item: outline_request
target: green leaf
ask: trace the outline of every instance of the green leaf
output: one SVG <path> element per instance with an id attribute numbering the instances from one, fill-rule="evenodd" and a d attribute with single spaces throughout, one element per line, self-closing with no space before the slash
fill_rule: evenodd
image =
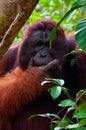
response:
<path id="1" fill-rule="evenodd" d="M 68 96 L 69 99 L 71 99 L 71 97 L 69 93 L 67 88 L 66 87 L 62 87 L 62 90 L 66 96 Z"/>
<path id="2" fill-rule="evenodd" d="M 62 88 L 60 86 L 56 87 L 58 86 L 53 86 L 55 87 L 51 88 L 50 94 L 51 96 L 54 100 L 60 96 Z"/>
<path id="3" fill-rule="evenodd" d="M 60 86 L 63 86 L 64 84 L 64 80 L 62 79 L 57 79 L 49 78 L 45 78 L 45 82 L 47 83 L 52 82 Z"/>
<path id="4" fill-rule="evenodd" d="M 81 104 L 75 111 L 73 115 L 74 118 L 86 118 L 86 104 Z"/>
<path id="5" fill-rule="evenodd" d="M 56 85 L 63 86 L 64 84 L 64 80 L 60 79 L 53 79 L 53 81 L 54 81 L 58 84 Z"/>
<path id="6" fill-rule="evenodd" d="M 54 130 L 54 125 L 51 124 L 50 126 L 50 130 Z"/>
<path id="7" fill-rule="evenodd" d="M 77 94 L 76 95 L 76 99 L 80 97 L 84 92 L 86 90 L 79 90 Z"/>
<path id="8" fill-rule="evenodd" d="M 72 54 L 73 55 L 77 53 L 78 52 L 80 51 L 78 50 L 72 50 L 72 51 L 64 55 L 64 57 L 65 57 Z"/>
<path id="9" fill-rule="evenodd" d="M 73 6 L 77 6 L 82 5 L 83 7 L 86 2 L 86 0 L 78 0 L 74 2 L 76 3 L 73 4 Z"/>
<path id="10" fill-rule="evenodd" d="M 62 87 L 63 92 L 67 95 L 68 94 L 69 96 L 68 92 L 68 88 L 64 87 Z"/>
<path id="11" fill-rule="evenodd" d="M 86 124 L 86 118 L 84 119 L 82 119 L 79 124 L 81 126 L 85 126 Z"/>
<path id="12" fill-rule="evenodd" d="M 65 118 L 59 122 L 59 124 L 60 126 L 65 128 L 70 122 L 71 124 L 71 120 L 69 118 Z"/>
<path id="13" fill-rule="evenodd" d="M 74 128 L 70 130 L 86 130 L 86 127 L 77 127 L 79 128 Z"/>
<path id="14" fill-rule="evenodd" d="M 80 127 L 79 126 L 79 123 L 75 123 L 77 124 L 70 124 L 66 127 L 69 129 L 76 128 Z M 79 129 L 77 129 L 77 130 L 78 130 Z"/>
<path id="15" fill-rule="evenodd" d="M 78 23 L 76 27 L 76 30 L 75 35 L 76 41 L 80 48 L 85 52 L 86 52 L 86 18 L 82 18 L 84 19 L 81 19 Z"/>
<path id="16" fill-rule="evenodd" d="M 71 67 L 73 67 L 76 62 L 76 58 L 75 58 L 71 60 Z"/>
<path id="17" fill-rule="evenodd" d="M 35 114 L 31 115 L 28 119 L 30 120 L 38 116 L 36 115 L 38 114 Z"/>
<path id="18" fill-rule="evenodd" d="M 56 35 L 56 32 L 60 24 L 58 22 L 55 27 L 53 29 L 50 34 L 50 48 L 52 48 L 52 43 Z"/>
<path id="19" fill-rule="evenodd" d="M 82 13 L 83 15 L 86 14 L 86 3 L 82 8 Z"/>
<path id="20" fill-rule="evenodd" d="M 59 103 L 59 106 L 63 107 L 72 106 L 72 107 L 75 106 L 75 102 L 74 102 L 71 100 L 67 99 L 62 101 Z"/>
<path id="21" fill-rule="evenodd" d="M 61 130 L 62 129 L 63 130 L 65 128 L 61 126 L 57 126 L 57 128 L 56 126 L 54 130 Z"/>

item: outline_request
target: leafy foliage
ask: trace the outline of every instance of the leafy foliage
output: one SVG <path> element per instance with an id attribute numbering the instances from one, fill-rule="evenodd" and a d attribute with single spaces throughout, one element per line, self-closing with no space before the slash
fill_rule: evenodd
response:
<path id="1" fill-rule="evenodd" d="M 66 19 L 66 17 L 68 17 L 73 11 L 79 8 L 84 7 L 86 3 L 86 1 L 84 0 L 81 1 L 81 0 L 77 0 L 75 3 L 73 3 L 72 7 L 64 15 L 56 25 L 53 30 L 51 31 L 51 34 L 50 34 L 50 47 L 52 47 L 52 42 L 53 42 L 54 38 L 55 37 L 56 31 L 65 18 Z M 84 32 L 81 29 L 84 29 L 86 33 L 86 22 L 85 22 L 85 25 L 83 25 L 81 24 L 82 26 L 79 26 L 80 24 L 79 25 L 77 25 L 77 30 L 79 30 L 78 28 L 80 28 L 80 31 L 79 32 L 81 31 L 81 32 Z M 78 38 L 80 37 L 78 36 L 78 38 L 76 38 L 77 39 L 77 42 L 80 45 L 81 45 L 80 42 L 78 42 Z M 82 36 L 83 35 L 83 33 L 80 33 L 80 36 Z M 83 45 L 81 46 L 82 48 L 84 50 L 83 48 L 85 47 Z M 84 26 L 84 28 L 82 28 L 82 26 Z M 83 41 L 81 41 L 81 43 L 83 43 Z M 86 38 L 84 39 L 85 42 Z M 81 28 L 80 28 L 81 27 Z M 78 35 L 79 35 L 79 34 Z M 82 34 L 82 35 L 81 34 Z M 82 39 L 82 38 L 81 38 Z"/>
<path id="2" fill-rule="evenodd" d="M 85 125 L 86 127 L 86 103 L 82 104 L 79 104 L 80 101 L 82 97 L 86 94 L 86 90 L 80 90 L 76 95 L 76 99 L 74 100 L 72 99 L 67 90 L 66 91 L 65 95 L 66 93 L 68 97 L 68 99 L 60 101 L 58 105 L 58 106 L 62 107 L 62 110 L 56 114 L 48 114 L 50 113 L 44 114 L 38 114 L 38 116 L 49 117 L 47 118 L 51 119 L 51 124 L 50 129 L 53 130 L 70 130 L 68 129 L 73 130 L 84 130 L 86 129 Z M 50 89 L 49 90 L 51 96 L 54 100 L 58 98 L 61 94 L 62 91 L 65 92 L 63 88 L 65 88 L 65 89 L 67 88 L 63 87 L 64 83 L 65 82 L 61 79 L 52 79 L 48 78 L 50 79 L 47 78 L 42 84 L 43 86 L 43 84 L 52 82 L 56 84 L 57 85 Z M 62 118 L 61 116 L 60 118 L 59 113 L 61 114 L 61 113 L 64 108 L 67 108 L 67 110 L 65 114 L 64 114 Z M 72 111 L 73 114 L 72 117 L 71 116 L 70 118 L 66 116 Z"/>
<path id="3" fill-rule="evenodd" d="M 59 104 L 59 106 L 64 107 L 71 106 L 71 107 L 75 106 L 75 102 L 71 101 L 73 100 L 68 99 L 61 101 Z"/>
<path id="4" fill-rule="evenodd" d="M 54 87 L 49 89 L 48 91 L 49 91 L 51 96 L 54 100 L 59 97 L 62 91 L 62 86 L 64 85 L 64 81 L 61 79 L 56 79 L 48 78 L 47 80 L 47 77 L 43 83 L 42 81 L 42 85 L 45 85 L 43 84 L 53 82 L 57 85 L 55 86 Z"/>
<path id="5" fill-rule="evenodd" d="M 77 22 L 75 37 L 76 35 L 76 40 L 80 48 L 85 52 L 86 52 L 86 18 L 81 19 L 78 23 Z"/>

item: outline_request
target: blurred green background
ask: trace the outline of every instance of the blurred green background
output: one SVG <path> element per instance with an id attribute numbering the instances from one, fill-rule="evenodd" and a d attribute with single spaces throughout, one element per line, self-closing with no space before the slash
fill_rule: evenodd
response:
<path id="1" fill-rule="evenodd" d="M 33 12 L 31 16 L 30 17 L 27 22 L 21 30 L 18 35 L 15 39 L 14 42 L 16 42 L 20 40 L 22 35 L 22 33 L 28 25 L 35 21 L 36 20 L 43 18 L 49 18 L 56 21 L 56 22 L 60 22 L 59 21 L 67 11 L 68 10 L 70 9 L 72 5 L 76 0 L 40 0 Z M 82 14 L 81 9 L 76 9 L 78 10 L 73 11 L 71 15 L 61 23 L 61 25 L 65 31 L 67 33 L 75 30 L 76 25 L 78 21 L 82 18 Z"/>

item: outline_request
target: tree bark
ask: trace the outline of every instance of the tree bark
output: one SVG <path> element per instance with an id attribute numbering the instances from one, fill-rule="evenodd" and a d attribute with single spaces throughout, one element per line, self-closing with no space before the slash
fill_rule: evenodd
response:
<path id="1" fill-rule="evenodd" d="M 9 27 L 12 22 L 15 18 L 18 12 L 18 10 L 17 1 L 7 0 L 0 0 L 0 42 L 2 40 L 4 35 L 6 31 Z"/>
<path id="2" fill-rule="evenodd" d="M 1 40 L 0 47 L 0 60 L 4 54 L 7 50 L 8 48 L 11 44 L 14 39 L 17 35 L 19 31 L 25 23 L 31 14 L 32 12 L 39 0 L 0 0 L 0 6 L 3 6 L 0 9 L 0 42 Z"/>

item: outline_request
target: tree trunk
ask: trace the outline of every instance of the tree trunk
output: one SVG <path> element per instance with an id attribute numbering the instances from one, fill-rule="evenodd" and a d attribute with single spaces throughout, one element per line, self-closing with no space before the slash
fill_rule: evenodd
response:
<path id="1" fill-rule="evenodd" d="M 8 48 L 11 44 L 14 39 L 17 35 L 19 31 L 25 23 L 27 19 L 28 19 L 32 12 L 39 0 L 0 0 L 0 43 L 1 41 L 0 46 L 0 59 L 1 59 L 3 55 L 7 50 Z"/>

